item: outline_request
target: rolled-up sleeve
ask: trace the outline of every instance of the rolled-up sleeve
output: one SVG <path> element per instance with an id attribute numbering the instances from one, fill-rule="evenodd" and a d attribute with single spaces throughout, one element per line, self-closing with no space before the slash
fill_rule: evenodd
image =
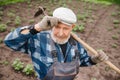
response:
<path id="1" fill-rule="evenodd" d="M 18 28 L 17 28 L 13 31 L 11 32 L 5 37 L 4 42 L 6 45 L 14 50 L 19 51 L 26 53 L 27 53 L 28 45 L 28 39 L 33 36 L 31 33 L 23 34 L 20 33 L 21 31 L 22 30 L 26 27 L 28 27 L 30 26 L 26 26 L 24 27 Z"/>

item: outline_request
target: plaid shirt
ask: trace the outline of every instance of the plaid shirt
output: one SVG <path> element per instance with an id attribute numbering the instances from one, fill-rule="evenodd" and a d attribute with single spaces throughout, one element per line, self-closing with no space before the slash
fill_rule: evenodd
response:
<path id="1" fill-rule="evenodd" d="M 24 27 L 15 29 L 14 31 L 9 33 L 6 37 L 4 41 L 6 45 L 14 50 L 23 52 L 29 54 L 31 58 L 34 65 L 35 70 L 37 74 L 40 79 L 43 79 L 47 73 L 47 71 L 48 71 L 50 67 L 53 63 L 54 62 L 51 53 L 50 55 L 51 51 L 51 47 L 52 47 L 50 43 L 51 39 L 52 40 L 50 36 L 50 32 L 48 31 L 43 31 L 34 35 L 33 36 L 30 32 L 27 34 L 21 34 L 20 32 L 23 28 L 28 27 L 30 26 L 26 26 Z M 91 57 L 89 55 L 88 57 L 87 51 L 83 48 L 81 44 L 74 40 L 75 41 L 77 46 L 80 53 L 79 56 L 80 62 L 80 66 L 88 66 L 96 64 L 91 61 Z M 69 54 L 66 59 L 66 62 L 71 62 L 73 57 L 75 56 L 74 45 L 71 44 L 70 41 L 67 43 L 66 54 L 70 53 Z M 58 51 L 57 55 L 58 55 L 57 57 L 59 62 L 64 62 L 64 58 L 60 47 L 59 44 L 55 44 L 56 50 Z"/>

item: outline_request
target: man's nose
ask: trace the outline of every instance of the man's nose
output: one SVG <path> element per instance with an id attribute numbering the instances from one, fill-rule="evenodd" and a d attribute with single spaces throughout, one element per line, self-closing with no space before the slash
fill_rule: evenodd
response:
<path id="1" fill-rule="evenodd" d="M 60 29 L 59 34 L 59 36 L 62 36 L 63 34 L 63 29 Z"/>

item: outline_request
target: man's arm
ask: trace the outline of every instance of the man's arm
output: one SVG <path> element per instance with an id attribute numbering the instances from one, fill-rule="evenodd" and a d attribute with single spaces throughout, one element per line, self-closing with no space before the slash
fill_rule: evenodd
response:
<path id="1" fill-rule="evenodd" d="M 27 32 L 26 30 L 27 30 L 28 27 L 30 27 L 30 26 L 25 26 L 25 27 L 17 28 L 17 29 L 15 29 L 14 31 L 9 33 L 9 34 L 5 37 L 4 42 L 7 46 L 15 50 L 20 51 L 27 53 L 27 45 L 28 45 L 28 39 L 33 36 L 29 31 Z M 20 32 L 24 31 L 24 34 Z M 26 32 L 25 31 L 26 31 Z"/>
<path id="2" fill-rule="evenodd" d="M 95 63 L 91 60 L 91 58 L 88 54 L 88 53 L 84 47 L 79 43 L 78 44 L 78 48 L 80 52 L 80 64 L 81 62 L 80 67 L 89 66 L 97 64 Z"/>
<path id="3" fill-rule="evenodd" d="M 50 29 L 58 24 L 58 19 L 54 17 L 49 16 L 45 16 L 42 20 L 33 26 L 27 26 L 15 29 L 13 32 L 11 32 L 6 36 L 4 41 L 7 46 L 15 50 L 20 51 L 27 53 L 28 48 L 28 44 L 30 44 L 30 42 L 28 42 L 31 37 L 41 31 Z M 49 24 L 48 26 L 48 22 L 49 20 Z"/>
<path id="4" fill-rule="evenodd" d="M 108 58 L 108 56 L 101 50 L 98 51 L 98 55 L 95 55 L 91 57 L 91 55 L 90 57 L 84 47 L 83 48 L 81 44 L 78 45 L 80 52 L 80 59 L 81 65 L 79 66 L 87 66 L 94 65 L 101 62 L 106 61 Z"/>

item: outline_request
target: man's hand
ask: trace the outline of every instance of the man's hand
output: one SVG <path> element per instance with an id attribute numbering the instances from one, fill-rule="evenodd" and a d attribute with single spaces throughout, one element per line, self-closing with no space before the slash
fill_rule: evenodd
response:
<path id="1" fill-rule="evenodd" d="M 45 16 L 40 22 L 36 24 L 34 28 L 38 31 L 48 30 L 54 28 L 52 27 L 57 26 L 59 19 L 55 17 L 49 16 Z"/>
<path id="2" fill-rule="evenodd" d="M 98 53 L 98 55 L 94 56 L 91 58 L 93 62 L 98 63 L 108 60 L 108 56 L 101 50 L 99 50 Z"/>

